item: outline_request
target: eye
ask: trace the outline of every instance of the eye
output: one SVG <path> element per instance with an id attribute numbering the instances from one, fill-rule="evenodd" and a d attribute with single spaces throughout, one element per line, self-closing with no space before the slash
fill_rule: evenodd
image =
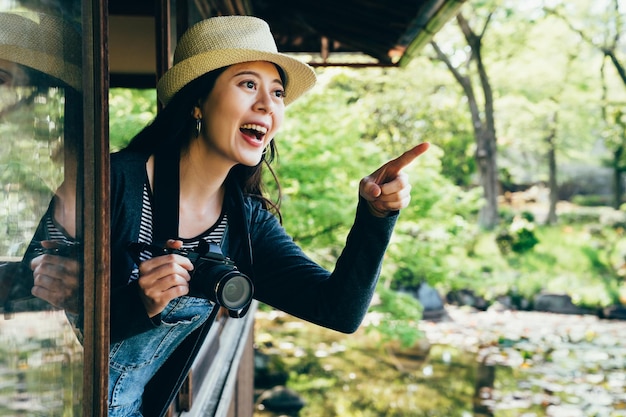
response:
<path id="1" fill-rule="evenodd" d="M 256 83 L 254 81 L 250 80 L 246 81 L 242 84 L 247 88 L 254 89 L 256 87 Z"/>
<path id="2" fill-rule="evenodd" d="M 2 70 L 0 70 L 0 85 L 7 85 L 11 83 L 13 79 L 13 78 L 12 74 L 6 71 Z"/>
<path id="3" fill-rule="evenodd" d="M 274 93 L 276 97 L 283 99 L 286 97 L 286 94 L 284 89 L 276 89 Z"/>

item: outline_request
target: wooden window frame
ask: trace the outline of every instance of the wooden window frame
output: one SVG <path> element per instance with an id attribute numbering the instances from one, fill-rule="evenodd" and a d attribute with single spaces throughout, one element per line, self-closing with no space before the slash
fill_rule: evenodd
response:
<path id="1" fill-rule="evenodd" d="M 105 417 L 108 415 L 107 397 L 108 393 L 109 313 L 110 260 L 109 247 L 110 192 L 109 179 L 108 108 L 108 60 L 107 41 L 108 23 L 107 0 L 82 0 L 83 56 L 83 89 L 84 129 L 83 134 L 82 171 L 79 175 L 79 183 L 82 191 L 78 221 L 82 224 L 84 256 L 83 274 L 84 280 L 84 367 L 83 416 Z"/>

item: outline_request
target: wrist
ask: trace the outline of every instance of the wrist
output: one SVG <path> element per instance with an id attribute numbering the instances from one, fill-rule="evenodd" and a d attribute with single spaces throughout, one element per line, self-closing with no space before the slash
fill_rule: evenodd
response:
<path id="1" fill-rule="evenodd" d="M 370 201 L 367 202 L 368 210 L 373 216 L 381 218 L 387 217 L 389 215 L 390 211 L 386 210 L 380 210 L 375 207 Z"/>

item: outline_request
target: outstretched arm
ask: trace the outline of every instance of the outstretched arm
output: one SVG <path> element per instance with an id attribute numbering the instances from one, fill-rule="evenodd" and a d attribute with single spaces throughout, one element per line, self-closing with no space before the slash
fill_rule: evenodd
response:
<path id="1" fill-rule="evenodd" d="M 255 298 L 286 312 L 319 325 L 347 333 L 355 332 L 367 311 L 376 287 L 386 248 L 390 240 L 398 211 L 408 205 L 410 188 L 407 179 L 400 171 L 428 148 L 428 144 L 421 144 L 388 163 L 361 181 L 359 202 L 355 222 L 347 238 L 346 243 L 332 273 L 323 268 L 306 256 L 298 246 L 271 215 L 267 214 L 265 219 L 255 224 L 262 226 L 252 233 L 252 247 L 254 252 Z"/>

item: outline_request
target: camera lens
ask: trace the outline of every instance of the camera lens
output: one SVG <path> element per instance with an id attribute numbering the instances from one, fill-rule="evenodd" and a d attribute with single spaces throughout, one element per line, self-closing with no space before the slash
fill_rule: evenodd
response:
<path id="1" fill-rule="evenodd" d="M 247 305 L 252 297 L 253 290 L 251 281 L 244 275 L 237 272 L 232 272 L 220 280 L 219 287 L 217 294 L 219 303 L 224 307 L 228 309 L 235 310 L 239 309 Z"/>

